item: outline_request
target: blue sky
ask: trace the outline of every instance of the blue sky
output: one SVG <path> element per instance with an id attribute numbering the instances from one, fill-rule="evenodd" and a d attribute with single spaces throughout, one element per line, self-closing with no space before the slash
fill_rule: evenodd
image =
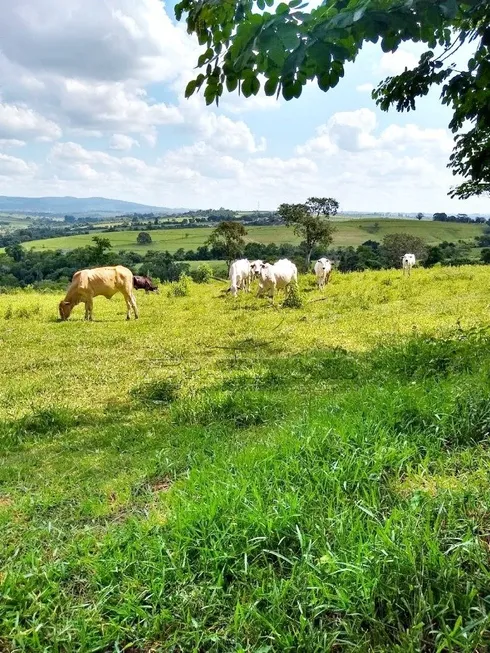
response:
<path id="1" fill-rule="evenodd" d="M 313 84 L 306 88 L 301 98 L 288 103 L 261 96 L 247 100 L 234 94 L 225 97 L 219 107 L 206 107 L 201 97 L 184 100 L 183 89 L 193 75 L 199 47 L 173 17 L 173 5 L 155 0 L 17 0 L 4 8 L 0 32 L 0 194 L 106 196 L 163 206 L 254 208 L 272 209 L 282 202 L 303 201 L 311 195 L 336 196 L 345 211 L 413 211 L 490 212 L 489 199 L 450 200 L 446 193 L 456 181 L 446 167 L 453 140 L 447 129 L 450 113 L 439 104 L 437 91 L 421 101 L 414 114 L 380 113 L 371 98 L 369 90 L 383 78 L 414 65 L 421 48 L 408 44 L 393 55 L 383 54 L 377 45 L 367 46 L 336 89 L 325 95 Z"/>

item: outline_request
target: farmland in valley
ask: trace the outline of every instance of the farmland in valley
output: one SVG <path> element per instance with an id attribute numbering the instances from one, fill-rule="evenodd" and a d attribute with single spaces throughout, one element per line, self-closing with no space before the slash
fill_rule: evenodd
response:
<path id="1" fill-rule="evenodd" d="M 429 244 L 436 244 L 443 241 L 471 240 L 482 233 L 484 226 L 477 224 L 473 224 L 391 219 L 336 221 L 337 230 L 334 236 L 334 246 L 357 246 L 368 240 L 381 241 L 385 235 L 402 232 L 421 237 Z M 103 236 L 108 238 L 115 250 L 130 250 L 143 253 L 149 250 L 167 250 L 172 253 L 181 248 L 188 250 L 204 245 L 212 230 L 208 228 L 191 228 L 187 229 L 164 229 L 151 231 L 152 245 L 138 245 L 136 241 L 139 231 L 127 231 L 104 233 Z M 299 238 L 295 236 L 292 230 L 284 226 L 253 226 L 247 228 L 248 234 L 246 240 L 267 243 L 299 243 Z M 25 243 L 25 248 L 44 249 L 48 250 L 59 249 L 67 250 L 91 244 L 94 233 L 48 239 Z"/>

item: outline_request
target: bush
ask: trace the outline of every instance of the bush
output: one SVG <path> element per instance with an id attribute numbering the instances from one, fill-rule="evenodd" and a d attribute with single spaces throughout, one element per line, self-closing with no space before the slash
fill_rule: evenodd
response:
<path id="1" fill-rule="evenodd" d="M 213 275 L 213 270 L 209 264 L 200 264 L 197 269 L 191 272 L 191 276 L 194 282 L 199 283 L 209 283 Z"/>
<path id="2" fill-rule="evenodd" d="M 299 289 L 297 282 L 295 282 L 290 285 L 286 297 L 282 305 L 284 309 L 285 308 L 291 308 L 298 309 L 303 307 L 304 301 Z"/>
<path id="3" fill-rule="evenodd" d="M 190 295 L 190 277 L 184 273 L 180 275 L 179 281 L 172 283 L 170 288 L 167 294 L 168 297 L 182 297 Z"/>
<path id="4" fill-rule="evenodd" d="M 152 243 L 152 239 L 150 234 L 146 232 L 140 232 L 137 237 L 137 243 L 141 245 L 151 244 Z"/>

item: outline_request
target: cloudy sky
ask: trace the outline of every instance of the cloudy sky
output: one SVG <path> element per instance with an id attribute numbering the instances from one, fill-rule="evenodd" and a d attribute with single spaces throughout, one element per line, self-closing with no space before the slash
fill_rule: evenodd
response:
<path id="1" fill-rule="evenodd" d="M 393 55 L 383 54 L 378 46 L 368 46 L 333 93 L 324 94 L 311 84 L 300 99 L 287 102 L 261 97 L 246 100 L 235 95 L 225 97 L 219 109 L 206 107 L 200 96 L 185 100 L 182 94 L 197 59 L 196 43 L 173 18 L 174 3 L 147 0 L 0 0 L 2 18 L 0 29 L 0 194 L 32 196 L 51 195 L 104 196 L 170 207 L 224 207 L 240 209 L 273 209 L 281 202 L 302 201 L 310 195 L 330 195 L 340 200 L 342 210 L 490 212 L 490 201 L 481 198 L 457 203 L 446 196 L 455 179 L 445 168 L 453 141 L 446 127 L 450 114 L 438 103 L 437 92 L 422 101 L 416 113 L 400 114 L 377 111 L 369 92 L 379 80 L 416 63 L 417 49 L 407 45 Z"/>

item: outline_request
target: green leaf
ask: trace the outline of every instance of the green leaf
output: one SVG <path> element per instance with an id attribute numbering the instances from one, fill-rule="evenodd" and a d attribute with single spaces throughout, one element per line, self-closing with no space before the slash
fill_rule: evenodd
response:
<path id="1" fill-rule="evenodd" d="M 260 88 L 260 83 L 256 76 L 247 76 L 242 82 L 242 91 L 243 95 L 247 98 L 251 96 L 257 94 Z"/>
<path id="2" fill-rule="evenodd" d="M 204 92 L 205 102 L 206 100 L 206 105 L 209 105 L 213 103 L 216 98 L 216 95 L 217 87 L 208 84 Z"/>
<path id="3" fill-rule="evenodd" d="M 289 3 L 289 7 L 291 8 L 295 8 L 299 6 L 303 3 L 303 0 L 291 0 Z"/>
<path id="4" fill-rule="evenodd" d="M 279 83 L 279 79 L 277 78 L 271 78 L 266 81 L 266 82 L 264 86 L 264 90 L 266 95 L 269 96 L 273 96 L 275 93 L 277 89 Z"/>
<path id="5" fill-rule="evenodd" d="M 330 79 L 330 74 L 331 73 L 327 72 L 319 76 L 318 77 L 317 82 L 318 80 L 318 85 L 321 90 L 325 92 L 329 90 L 331 88 Z"/>
<path id="6" fill-rule="evenodd" d="M 258 8 L 262 11 L 265 9 L 266 3 L 265 5 L 265 0 L 257 0 L 257 4 Z"/>
<path id="7" fill-rule="evenodd" d="M 458 4 L 457 0 L 446 0 L 441 6 L 441 10 L 444 15 L 448 18 L 452 19 L 457 15 L 458 11 Z"/>
<path id="8" fill-rule="evenodd" d="M 266 4 L 268 7 L 272 7 L 274 3 L 275 0 L 265 0 Z"/>
<path id="9" fill-rule="evenodd" d="M 188 98 L 192 96 L 195 91 L 197 87 L 197 83 L 196 80 L 191 80 L 187 85 L 185 91 L 185 98 Z"/>
<path id="10" fill-rule="evenodd" d="M 291 100 L 295 95 L 295 91 L 294 84 L 293 82 L 289 82 L 282 85 L 282 92 L 283 98 L 287 101 Z"/>
<path id="11" fill-rule="evenodd" d="M 285 14 L 289 13 L 289 6 L 283 2 L 281 2 L 276 9 L 276 14 L 279 15 Z"/>
<path id="12" fill-rule="evenodd" d="M 295 25 L 287 23 L 280 26 L 278 30 L 277 34 L 284 48 L 288 50 L 291 50 L 296 48 L 300 42 L 300 39 Z"/>
<path id="13" fill-rule="evenodd" d="M 238 85 L 238 80 L 235 76 L 231 78 L 227 78 L 226 81 L 226 86 L 228 91 L 231 92 L 235 91 Z"/>

